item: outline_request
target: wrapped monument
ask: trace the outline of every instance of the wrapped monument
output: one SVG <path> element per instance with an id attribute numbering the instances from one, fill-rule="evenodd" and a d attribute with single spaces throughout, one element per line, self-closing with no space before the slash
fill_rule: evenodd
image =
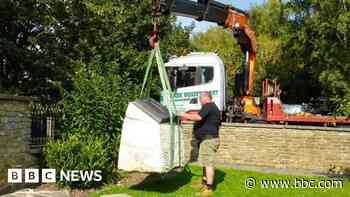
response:
<path id="1" fill-rule="evenodd" d="M 182 134 L 181 127 L 178 125 L 170 124 L 170 117 L 169 112 L 166 108 L 156 101 L 152 99 L 148 99 L 144 100 L 139 100 L 129 103 L 123 124 L 118 161 L 118 168 L 127 171 L 153 172 L 164 173 L 176 167 L 183 166 L 185 162 L 183 161 L 184 155 L 182 140 Z"/>

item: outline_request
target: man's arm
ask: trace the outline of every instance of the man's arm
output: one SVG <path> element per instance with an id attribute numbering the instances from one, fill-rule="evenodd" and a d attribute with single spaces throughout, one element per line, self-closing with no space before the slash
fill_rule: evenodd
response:
<path id="1" fill-rule="evenodd" d="M 186 113 L 178 115 L 186 119 L 188 119 L 194 121 L 201 121 L 202 119 L 202 117 L 198 114 L 193 114 Z"/>
<path id="2" fill-rule="evenodd" d="M 206 106 L 203 106 L 201 110 L 200 110 L 198 114 L 196 113 L 188 113 L 178 114 L 178 116 L 194 121 L 200 121 L 208 116 L 209 114 L 210 109 Z"/>

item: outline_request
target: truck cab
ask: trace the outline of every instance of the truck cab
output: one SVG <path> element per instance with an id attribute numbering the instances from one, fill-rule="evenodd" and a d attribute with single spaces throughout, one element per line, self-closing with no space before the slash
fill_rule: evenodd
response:
<path id="1" fill-rule="evenodd" d="M 201 107 L 198 97 L 201 91 L 210 91 L 213 97 L 213 100 L 221 112 L 225 111 L 226 107 L 226 77 L 224 64 L 217 54 L 213 53 L 200 53 L 196 52 L 188 55 L 174 58 L 171 59 L 165 64 L 171 86 L 174 93 L 174 98 L 176 110 L 180 112 L 191 112 L 198 111 Z"/>

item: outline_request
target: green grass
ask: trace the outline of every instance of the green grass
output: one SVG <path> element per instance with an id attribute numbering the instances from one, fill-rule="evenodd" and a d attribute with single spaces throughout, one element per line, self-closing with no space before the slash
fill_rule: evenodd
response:
<path id="1" fill-rule="evenodd" d="M 323 189 L 319 188 L 291 188 L 294 184 L 294 179 L 314 180 L 314 183 L 324 180 L 332 180 L 332 178 L 327 177 L 293 176 L 270 174 L 224 168 L 217 169 L 216 182 L 217 183 L 214 196 L 217 197 L 265 197 L 283 197 L 287 196 L 296 197 L 350 197 L 350 179 L 342 179 L 342 188 Z M 196 166 L 191 165 L 185 170 L 177 174 L 176 176 L 159 181 L 150 183 L 142 183 L 126 188 L 120 187 L 113 185 L 105 186 L 101 191 L 91 194 L 92 197 L 97 197 L 103 194 L 110 194 L 125 193 L 129 194 L 133 197 L 193 197 L 197 191 L 190 186 L 195 181 L 201 179 L 201 168 Z M 289 188 L 262 188 L 261 183 L 262 180 L 290 180 L 291 183 Z M 247 189 L 245 185 L 247 178 L 254 178 L 256 181 L 256 187 L 252 189 Z"/>

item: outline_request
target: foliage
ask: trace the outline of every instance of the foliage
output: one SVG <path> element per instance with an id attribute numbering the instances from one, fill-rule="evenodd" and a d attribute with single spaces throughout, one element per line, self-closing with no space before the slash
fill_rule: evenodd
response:
<path id="1" fill-rule="evenodd" d="M 258 48 L 257 57 L 257 87 L 260 87 L 260 81 L 265 78 L 277 79 L 281 85 L 282 91 L 283 89 L 282 100 L 286 103 L 298 103 L 307 102 L 312 97 L 318 97 L 321 92 L 313 91 L 309 91 L 315 89 L 315 80 L 312 80 L 306 71 L 303 61 L 294 60 L 301 55 L 295 53 L 295 47 L 299 47 L 297 42 L 293 45 L 289 45 L 291 37 L 291 32 L 287 19 L 288 17 L 285 4 L 278 0 L 270 0 L 262 5 L 253 7 L 250 12 L 251 14 L 250 21 L 253 28 L 256 31 Z"/>
<path id="2" fill-rule="evenodd" d="M 80 69 L 76 61 L 96 66 L 87 70 L 97 70 L 101 73 L 111 73 L 125 76 L 139 84 L 144 72 L 143 64 L 146 60 L 148 55 L 148 34 L 152 29 L 151 8 L 151 0 L 134 0 L 130 1 L 122 0 L 104 0 L 100 1 L 88 0 L 30 0 L 26 1 L 10 0 L 4 0 L 0 6 L 1 17 L 0 22 L 1 27 L 0 36 L 0 91 L 24 95 L 47 95 L 58 100 L 62 96 L 58 90 L 61 87 L 69 91 L 73 89 L 72 81 L 76 71 Z M 190 30 L 175 24 L 175 17 L 163 17 L 161 21 L 161 30 L 162 50 L 165 56 L 180 54 L 187 47 Z"/>
<path id="3" fill-rule="evenodd" d="M 343 74 L 338 71 L 340 70 L 333 70 L 331 71 L 325 72 L 325 71 L 321 73 L 319 77 L 322 84 L 325 88 L 324 91 L 328 92 L 330 96 L 330 101 L 335 104 L 335 109 L 333 110 L 336 114 L 347 115 L 345 116 L 350 116 L 350 83 L 348 83 Z"/>
<path id="4" fill-rule="evenodd" d="M 55 32 L 58 39 L 64 43 L 64 50 L 72 71 L 69 76 L 72 82 L 69 89 L 64 86 L 63 82 L 54 83 L 60 88 L 60 95 L 64 95 L 61 102 L 63 106 L 62 129 L 62 140 L 50 144 L 48 149 L 55 155 L 47 154 L 48 165 L 53 167 L 60 168 L 61 163 L 49 163 L 50 159 L 61 162 L 72 156 L 75 161 L 66 167 L 83 166 L 89 155 L 83 153 L 84 148 L 74 148 L 78 147 L 93 146 L 93 144 L 80 144 L 76 145 L 74 140 L 76 136 L 83 136 L 82 140 L 96 139 L 96 143 L 103 142 L 101 150 L 109 160 L 99 166 L 105 171 L 105 177 L 116 168 L 117 155 L 119 146 L 119 141 L 123 118 L 128 103 L 136 98 L 139 93 L 149 49 L 148 42 L 148 33 L 151 27 L 151 1 L 135 0 L 131 1 L 119 0 L 115 1 L 109 0 L 98 1 L 88 0 L 76 0 L 58 1 L 41 0 L 40 2 L 50 6 L 52 10 L 51 16 L 56 20 Z M 165 57 L 171 54 L 181 53 L 188 44 L 189 29 L 175 25 L 174 17 L 164 17 L 161 21 L 161 37 L 162 49 Z M 74 155 L 68 146 L 66 151 L 59 151 L 63 143 L 72 144 L 74 151 Z M 67 186 L 88 187 L 93 186 L 88 183 L 80 183 L 76 185 L 63 182 Z M 103 177 L 105 182 L 110 180 L 107 178 Z M 153 79 L 154 86 L 158 83 Z"/>
<path id="5" fill-rule="evenodd" d="M 282 95 L 282 101 L 286 103 L 298 103 L 307 102 L 316 98 L 326 98 L 333 112 L 338 115 L 349 115 L 350 69 L 349 43 L 350 29 L 350 1 L 337 1 L 293 0 L 289 1 L 269 0 L 261 5 L 253 6 L 250 11 L 250 25 L 256 33 L 257 39 L 257 50 L 255 95 L 259 95 L 260 81 L 265 78 L 277 79 L 281 83 Z M 241 54 L 235 41 L 230 34 L 219 28 L 211 28 L 207 32 L 194 35 L 191 41 L 191 45 L 195 50 L 217 52 L 229 69 L 229 81 L 233 80 L 234 74 L 240 66 L 241 60 Z"/>
<path id="6" fill-rule="evenodd" d="M 279 7 L 275 5 L 279 2 L 272 2 L 265 5 L 253 7 L 250 12 L 250 19 L 251 25 L 256 33 L 257 37 L 257 46 L 258 50 L 257 54 L 255 78 L 255 95 L 260 95 L 260 81 L 265 78 L 275 78 L 281 74 L 280 70 L 275 68 L 281 63 L 282 50 L 282 42 L 278 35 L 280 35 L 280 29 L 277 27 L 279 22 Z M 225 30 L 220 27 L 212 27 L 207 32 L 195 34 L 191 40 L 191 46 L 195 51 L 216 52 L 222 58 L 226 66 L 230 89 L 229 96 L 233 96 L 235 75 L 241 67 L 243 55 L 237 43 L 230 30 Z"/>
<path id="7" fill-rule="evenodd" d="M 89 75 L 82 71 L 75 79 L 75 89 L 70 93 L 67 92 L 63 100 L 63 132 L 76 133 L 87 135 L 106 136 L 115 140 L 120 133 L 125 110 L 129 101 L 133 100 L 138 96 L 140 88 L 129 81 L 128 79 L 121 76 L 112 75 L 102 76 L 95 74 Z"/>
<path id="8" fill-rule="evenodd" d="M 202 52 L 214 52 L 218 54 L 225 64 L 228 77 L 229 81 L 229 86 L 232 91 L 229 92 L 229 95 L 232 97 L 234 88 L 234 81 L 235 74 L 241 65 L 242 59 L 242 55 L 240 51 L 239 47 L 236 41 L 233 37 L 232 32 L 225 30 L 220 27 L 211 27 L 207 32 L 194 34 L 191 40 L 191 46 L 192 50 Z"/>
<path id="9" fill-rule="evenodd" d="M 101 170 L 102 181 L 98 182 L 92 181 L 68 181 L 64 179 L 58 182 L 63 186 L 77 187 L 84 188 L 88 188 L 93 186 L 100 185 L 104 182 L 113 179 L 118 176 L 113 172 L 113 157 L 111 157 L 111 152 L 115 151 L 103 137 L 99 137 L 95 136 L 78 134 L 71 134 L 64 140 L 58 140 L 54 142 L 53 141 L 49 142 L 45 149 L 45 158 L 49 167 L 56 170 L 56 175 L 59 180 L 60 178 L 60 172 L 61 170 L 66 173 L 71 170 L 77 170 L 88 171 Z"/>
<path id="10" fill-rule="evenodd" d="M 57 36 L 53 25 L 53 17 L 49 15 L 51 11 L 48 6 L 36 0 L 28 0 L 24 1 L 12 0 L 2 0 L 0 6 L 0 11 L 1 15 L 0 20 L 0 92 L 5 92 L 14 94 L 29 95 L 51 95 L 51 97 L 59 97 L 57 88 L 53 82 L 60 81 L 65 85 L 69 84 L 69 74 L 72 70 L 67 63 L 67 59 L 65 55 L 64 44 Z"/>
<path id="11" fill-rule="evenodd" d="M 111 181 L 111 173 L 116 167 L 116 163 L 123 118 L 127 105 L 130 100 L 134 100 L 139 93 L 139 87 L 135 85 L 123 77 L 109 74 L 102 76 L 95 72 L 88 73 L 84 68 L 93 66 L 79 65 L 83 69 L 77 73 L 74 83 L 74 90 L 71 92 L 66 92 L 62 102 L 63 108 L 63 115 L 62 120 L 63 124 L 62 133 L 62 139 L 56 142 L 50 143 L 47 148 L 46 160 L 50 168 L 72 170 L 72 169 L 87 170 L 103 170 L 103 181 Z M 71 182 L 62 182 L 63 185 L 83 187 L 88 187 L 93 186 L 93 182 L 81 182 L 77 183 Z M 66 162 L 69 158 L 70 162 Z"/>
<path id="12" fill-rule="evenodd" d="M 277 79 L 280 83 L 283 91 L 282 100 L 286 103 L 297 103 L 308 102 L 313 98 L 323 97 L 328 99 L 329 103 L 333 107 L 332 114 L 349 115 L 350 69 L 349 42 L 350 30 L 349 26 L 350 22 L 350 1 L 335 1 L 295 0 L 289 1 L 269 0 L 261 5 L 253 6 L 250 10 L 249 24 L 256 33 L 257 39 L 257 50 L 255 95 L 260 95 L 260 82 L 265 78 Z M 232 88 L 234 75 L 240 67 L 241 61 L 241 53 L 230 32 L 217 28 L 212 28 L 205 32 L 194 35 L 191 44 L 194 50 L 217 52 L 227 66 L 230 88 Z"/>
<path id="13" fill-rule="evenodd" d="M 350 49 L 350 43 L 349 39 L 350 33 L 350 11 L 349 13 L 350 5 L 350 1 L 339 1 L 331 4 L 327 3 L 320 3 L 314 2 L 316 8 L 319 7 L 318 13 L 314 18 L 314 26 L 322 27 L 316 30 L 316 32 L 319 39 L 315 41 L 316 44 L 315 51 L 311 54 L 312 60 L 316 62 L 315 69 L 323 86 L 328 91 L 324 91 L 335 105 L 336 105 L 338 114 L 349 115 L 350 113 L 350 107 L 349 103 L 350 97 L 350 59 L 349 55 Z M 323 81 L 323 75 L 331 75 L 335 76 L 339 75 L 335 81 Z M 322 15 L 329 16 L 325 21 L 322 16 Z M 344 89 L 339 89 L 340 86 Z"/>
<path id="14" fill-rule="evenodd" d="M 342 107 L 347 105 L 349 99 L 350 71 L 349 46 L 350 42 L 348 38 L 350 35 L 350 17 L 349 13 L 350 5 L 350 1 L 324 1 L 305 0 L 301 1 L 290 1 L 285 5 L 286 9 L 286 18 L 288 23 L 290 38 L 286 44 L 286 47 L 291 48 L 291 53 L 285 54 L 285 59 L 292 59 L 303 64 L 305 72 L 311 79 L 310 82 L 317 83 L 315 87 L 319 87 L 318 92 L 322 87 L 321 95 L 326 96 L 336 109 L 337 114 L 349 114 L 348 107 Z"/>
<path id="15" fill-rule="evenodd" d="M 162 53 L 164 53 L 166 57 L 166 59 L 170 56 L 172 56 L 177 55 L 175 56 L 185 55 L 190 49 L 190 34 L 194 27 L 192 26 L 186 27 L 182 27 L 181 24 L 172 23 L 171 27 L 170 25 L 170 30 L 168 29 L 163 31 L 168 31 L 173 33 L 169 33 L 164 36 L 160 41 L 161 45 Z"/>

